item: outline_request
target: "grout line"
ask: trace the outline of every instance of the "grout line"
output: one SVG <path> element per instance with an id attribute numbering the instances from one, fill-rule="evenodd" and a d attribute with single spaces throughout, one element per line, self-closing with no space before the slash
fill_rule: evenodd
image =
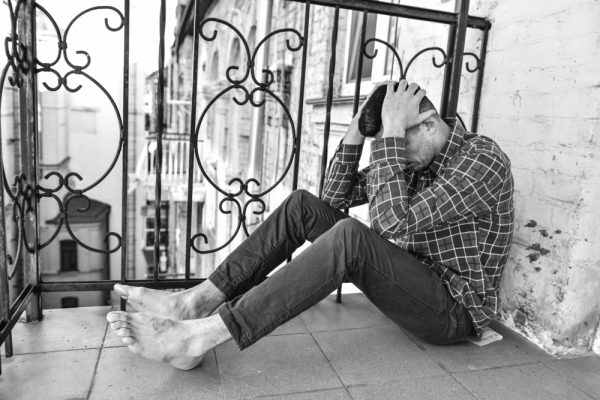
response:
<path id="1" fill-rule="evenodd" d="M 95 382 L 95 380 L 97 373 L 98 367 L 104 344 L 108 330 L 108 321 L 106 324 L 104 333 L 101 346 L 99 349 L 97 359 L 95 364 L 91 382 L 90 385 L 86 398 L 86 400 L 89 400 L 92 393 Z"/>
<path id="2" fill-rule="evenodd" d="M 324 351 L 314 336 L 312 332 L 309 332 L 309 334 L 312 339 L 318 348 L 325 358 L 337 377 L 342 386 L 346 392 L 350 395 L 346 386 L 341 378 L 338 373 L 336 369 L 329 358 Z"/>
<path id="3" fill-rule="evenodd" d="M 94 350 L 101 349 L 102 345 L 95 347 L 76 348 L 64 349 L 53 350 L 43 351 L 32 352 L 20 353 L 13 353 L 13 357 L 19 356 L 32 355 L 40 355 L 56 353 L 63 352 L 70 352 L 81 351 Z M 2 358 L 7 358 L 5 354 L 4 355 L 3 353 Z"/>
<path id="4" fill-rule="evenodd" d="M 553 372 L 558 375 L 566 381 L 568 382 L 593 399 L 596 399 L 596 397 L 579 386 L 576 382 L 572 381 L 569 377 L 561 373 L 560 371 L 556 370 L 549 365 L 542 361 L 540 361 L 541 364 L 552 371 Z"/>
<path id="5" fill-rule="evenodd" d="M 271 398 L 281 396 L 299 395 L 304 394 L 320 393 L 328 391 L 343 389 L 339 387 L 332 387 L 330 388 L 325 388 L 314 390 L 305 391 L 287 392 L 272 394 L 256 395 L 258 396 L 248 397 L 237 398 L 234 400 L 245 400 L 254 399 Z"/>
<path id="6" fill-rule="evenodd" d="M 462 387 L 470 394 L 476 399 L 480 400 L 480 398 L 467 387 L 455 376 L 451 373 L 449 373 L 449 376 Z"/>
<path id="7" fill-rule="evenodd" d="M 225 399 L 223 387 L 222 382 L 221 373 L 219 363 L 218 361 L 216 347 L 215 347 L 211 350 L 213 351 L 216 367 L 219 380 L 219 387 L 221 398 L 221 399 Z"/>

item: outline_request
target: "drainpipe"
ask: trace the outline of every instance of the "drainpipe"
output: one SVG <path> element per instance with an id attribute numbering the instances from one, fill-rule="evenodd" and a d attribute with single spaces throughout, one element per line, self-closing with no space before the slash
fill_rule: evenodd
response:
<path id="1" fill-rule="evenodd" d="M 248 171 L 252 171 L 250 177 L 255 177 L 263 184 L 261 175 L 262 169 L 262 137 L 264 129 L 264 124 L 265 106 L 253 108 L 251 139 L 250 163 Z M 259 2 L 257 6 L 256 44 L 271 31 L 271 24 L 273 5 L 273 0 L 269 0 L 266 2 Z M 263 80 L 266 79 L 261 70 L 268 66 L 269 50 L 269 40 L 262 45 L 261 51 L 257 54 L 255 70 Z M 260 103 L 264 98 L 264 92 L 258 92 L 259 98 L 255 101 Z"/>

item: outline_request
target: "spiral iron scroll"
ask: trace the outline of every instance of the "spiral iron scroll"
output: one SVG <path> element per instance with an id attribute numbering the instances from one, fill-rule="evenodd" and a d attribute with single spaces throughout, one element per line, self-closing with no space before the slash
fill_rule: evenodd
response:
<path id="1" fill-rule="evenodd" d="M 387 47 L 388 50 L 391 51 L 399 67 L 401 80 L 407 78 L 409 69 L 418 57 L 427 52 L 436 52 L 442 57 L 442 61 L 437 61 L 435 54 L 432 57 L 432 64 L 437 68 L 441 68 L 450 63 L 451 59 L 443 49 L 436 46 L 428 47 L 417 52 L 408 62 L 405 67 L 398 53 L 394 47 L 386 41 L 376 38 L 371 38 L 366 40 L 363 47 L 363 52 L 364 56 L 370 59 L 374 59 L 378 55 L 378 51 L 376 48 L 371 54 L 368 49 L 369 43 L 380 43 Z M 476 64 L 473 68 L 467 60 L 465 67 L 468 72 L 473 73 L 480 69 L 481 65 L 480 58 L 475 54 L 471 52 L 465 52 L 462 57 L 471 57 L 475 60 Z"/>
<path id="2" fill-rule="evenodd" d="M 55 77 L 56 83 L 40 82 L 48 91 L 57 91 L 62 88 L 73 94 L 82 88 L 81 84 L 74 87 L 70 83 L 70 77 L 77 74 L 87 80 L 104 94 L 112 106 L 118 121 L 119 139 L 116 153 L 105 172 L 96 181 L 79 190 L 72 185 L 72 179 L 83 181 L 82 177 L 74 171 L 63 175 L 56 171 L 49 172 L 43 177 L 44 181 L 54 178 L 58 181 L 53 187 L 46 187 L 38 183 L 28 181 L 27 176 L 20 174 L 14 178 L 12 186 L 9 185 L 4 166 L 1 166 L 5 191 L 12 202 L 12 214 L 18 235 L 16 248 L 13 253 L 7 255 L 9 278 L 13 277 L 23 250 L 31 253 L 45 247 L 53 241 L 64 225 L 70 237 L 83 248 L 94 252 L 106 254 L 116 252 L 121 248 L 122 238 L 118 233 L 110 232 L 105 234 L 104 241 L 108 243 L 110 237 L 116 238 L 116 243 L 107 249 L 101 249 L 90 246 L 78 238 L 73 231 L 68 218 L 75 212 L 83 213 L 87 211 L 92 203 L 86 193 L 101 183 L 112 171 L 120 155 L 123 145 L 123 128 L 122 117 L 114 99 L 103 85 L 85 71 L 91 65 L 92 59 L 86 50 L 75 50 L 76 55 L 85 57 L 83 62 L 73 61 L 68 51 L 68 38 L 70 30 L 82 16 L 98 11 L 109 11 L 117 17 L 117 23 L 110 24 L 108 17 L 103 20 L 107 30 L 114 32 L 122 30 L 125 22 L 122 12 L 112 6 L 98 6 L 89 8 L 76 15 L 69 23 L 63 34 L 51 14 L 41 5 L 35 3 L 35 9 L 50 21 L 57 37 L 57 53 L 53 60 L 48 61 L 39 59 L 33 54 L 33 66 L 28 64 L 27 49 L 20 41 L 17 31 L 17 18 L 23 0 L 15 2 L 8 0 L 7 4 L 10 15 L 10 35 L 6 37 L 4 46 L 7 62 L 0 75 L 0 108 L 2 104 L 4 86 L 7 80 L 11 86 L 19 88 L 24 84 L 24 76 L 33 68 L 33 73 L 38 75 L 49 74 Z M 51 199 L 56 202 L 59 212 L 57 226 L 50 238 L 41 243 L 27 237 L 25 227 L 26 216 L 33 211 L 32 204 L 45 198 Z M 62 75 L 55 68 L 62 59 L 70 69 Z M 67 196 L 61 200 L 57 193 L 63 189 L 67 191 Z M 77 200 L 84 203 L 83 207 L 73 207 Z M 3 133 L 0 129 L 0 140 Z"/>
<path id="3" fill-rule="evenodd" d="M 205 18 L 198 26 L 199 37 L 208 42 L 214 41 L 218 33 L 216 28 L 210 34 L 203 31 L 208 23 L 221 24 L 232 31 L 239 38 L 245 52 L 246 65 L 233 65 L 226 68 L 225 79 L 230 85 L 222 90 L 206 105 L 195 126 L 193 142 L 195 159 L 203 176 L 212 187 L 225 197 L 219 202 L 218 209 L 225 214 L 231 214 L 235 208 L 239 216 L 236 229 L 229 239 L 224 243 L 209 249 L 203 249 L 195 244 L 196 240 L 200 238 L 204 241 L 204 245 L 208 245 L 208 236 L 203 233 L 196 233 L 191 238 L 191 247 L 196 253 L 204 254 L 216 252 L 228 246 L 242 229 L 247 236 L 249 234 L 246 222 L 249 207 L 254 203 L 258 204 L 258 209 L 252 212 L 256 215 L 264 214 L 266 207 L 262 197 L 273 190 L 286 176 L 297 154 L 296 133 L 296 128 L 290 112 L 283 100 L 276 95 L 270 88 L 275 80 L 275 74 L 268 68 L 261 69 L 265 77 L 265 81 L 261 81 L 257 77 L 256 65 L 255 61 L 259 50 L 267 41 L 276 35 L 290 34 L 295 38 L 286 40 L 286 48 L 293 52 L 300 50 L 304 45 L 304 39 L 298 30 L 290 28 L 279 29 L 269 33 L 257 44 L 251 53 L 247 40 L 235 26 L 223 20 L 215 18 Z M 262 185 L 255 177 L 244 180 L 235 177 L 228 182 L 229 189 L 222 188 L 209 177 L 199 155 L 197 139 L 200 127 L 207 113 L 216 101 L 230 91 L 235 94 L 232 98 L 235 103 L 239 105 L 249 104 L 256 108 L 265 105 L 265 99 L 258 101 L 255 95 L 261 92 L 275 100 L 282 108 L 290 124 L 292 138 L 294 144 L 287 164 L 282 173 L 271 186 L 263 190 L 257 189 Z M 244 83 L 250 83 L 256 86 L 251 90 L 247 89 Z M 234 77 L 233 72 L 242 70 L 241 77 Z M 244 202 L 238 197 L 245 195 L 250 199 Z"/>

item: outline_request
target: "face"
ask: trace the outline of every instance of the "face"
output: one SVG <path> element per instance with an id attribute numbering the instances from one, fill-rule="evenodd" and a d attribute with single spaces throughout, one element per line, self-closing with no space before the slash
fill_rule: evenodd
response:
<path id="1" fill-rule="evenodd" d="M 439 151 L 438 148 L 439 147 L 436 132 L 434 126 L 429 126 L 427 121 L 413 128 L 408 129 L 405 136 L 406 142 L 406 151 L 407 165 L 409 169 L 418 170 L 426 169 L 433 160 Z"/>
<path id="2" fill-rule="evenodd" d="M 422 170 L 426 169 L 442 149 L 446 141 L 446 137 L 441 132 L 441 120 L 432 117 L 415 127 L 408 129 L 405 133 L 405 139 L 407 167 L 413 170 Z M 377 139 L 382 137 L 383 131 L 382 127 L 374 138 Z"/>

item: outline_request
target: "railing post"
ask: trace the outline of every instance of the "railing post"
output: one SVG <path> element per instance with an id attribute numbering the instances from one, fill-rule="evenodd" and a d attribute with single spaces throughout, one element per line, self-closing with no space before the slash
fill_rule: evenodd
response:
<path id="1" fill-rule="evenodd" d="M 30 284 L 35 288 L 30 302 L 27 307 L 27 322 L 42 320 L 42 307 L 39 286 L 40 279 L 38 245 L 38 220 L 37 197 L 36 189 L 38 180 L 37 174 L 38 166 L 37 141 L 37 84 L 34 70 L 36 46 L 35 0 L 27 0 L 22 3 L 19 13 L 19 37 L 26 50 L 27 70 L 24 76 L 24 81 L 20 91 L 20 105 L 21 109 L 20 116 L 21 173 L 26 179 L 25 183 L 30 194 L 28 205 L 23 210 L 24 225 L 26 234 L 23 239 L 28 245 L 23 253 L 23 263 L 25 274 L 25 284 Z"/>
<path id="2" fill-rule="evenodd" d="M 9 284 L 7 263 L 6 254 L 6 237 L 5 224 L 4 201 L 4 187 L 3 174 L 1 170 L 4 161 L 2 157 L 2 153 L 0 150 L 0 323 L 3 321 L 8 321 L 10 317 L 10 307 Z M 12 356 L 12 339 L 10 333 L 5 342 L 6 356 L 8 357 Z M 0 374 L 2 373 L 1 364 L 0 366 Z"/>
<path id="3" fill-rule="evenodd" d="M 469 0 L 456 0 L 455 9 L 457 21 L 450 26 L 447 49 L 447 53 L 451 61 L 446 66 L 444 77 L 444 84 L 442 94 L 441 115 L 446 118 L 452 118 L 456 117 L 462 68 L 462 64 L 466 34 L 469 5 Z"/>

